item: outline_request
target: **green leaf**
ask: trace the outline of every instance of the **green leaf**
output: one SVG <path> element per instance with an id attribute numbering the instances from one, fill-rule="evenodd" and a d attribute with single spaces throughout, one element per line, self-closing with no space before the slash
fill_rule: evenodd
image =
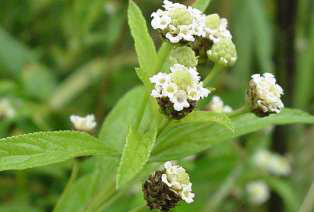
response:
<path id="1" fill-rule="evenodd" d="M 218 123 L 224 126 L 229 129 L 229 130 L 234 131 L 234 128 L 231 121 L 229 117 L 223 113 L 218 113 L 202 111 L 194 111 L 188 115 L 183 119 L 177 122 L 181 124 L 195 122 L 213 122 Z"/>
<path id="2" fill-rule="evenodd" d="M 117 174 L 117 185 L 116 183 L 117 188 L 126 184 L 141 171 L 148 160 L 155 142 L 157 133 L 157 128 L 152 126 L 152 129 L 147 132 L 143 134 L 134 129 L 130 128 L 124 149 L 121 159 Z"/>
<path id="3" fill-rule="evenodd" d="M 251 16 L 250 14 L 251 20 L 250 18 L 251 23 L 252 29 L 251 29 L 254 34 L 255 40 L 254 44 L 255 43 L 257 54 L 257 58 L 263 72 L 273 72 L 273 62 L 272 64 L 273 58 L 273 39 L 271 23 L 270 22 L 267 18 L 267 14 L 265 14 L 265 9 L 261 6 L 262 1 L 256 0 L 252 0 L 254 1 L 247 1 L 248 7 L 249 5 Z"/>
<path id="4" fill-rule="evenodd" d="M 219 125 L 211 123 L 187 123 L 170 126 L 160 133 L 157 139 L 158 144 L 153 152 L 153 160 L 163 161 L 168 160 L 173 160 L 182 158 L 186 156 L 194 154 L 209 148 L 211 145 L 247 134 L 267 127 L 276 124 L 280 125 L 287 124 L 293 124 L 297 123 L 312 124 L 314 123 L 314 117 L 302 111 L 291 109 L 284 109 L 281 113 L 262 118 L 256 116 L 250 113 L 239 116 L 232 119 L 232 124 L 234 128 L 234 132 Z"/>
<path id="5" fill-rule="evenodd" d="M 139 102 L 142 102 L 144 97 L 144 91 L 145 93 L 144 87 L 140 86 L 142 87 L 137 87 L 128 92 L 124 97 L 122 97 L 112 111 L 107 116 L 104 122 L 99 135 L 100 140 L 104 143 L 115 149 L 117 152 L 122 153 L 126 139 L 128 134 L 129 126 L 135 121 L 138 109 L 140 106 Z M 151 122 L 152 112 L 149 108 L 149 105 L 147 105 L 141 125 L 141 128 L 145 129 Z"/>
<path id="6" fill-rule="evenodd" d="M 196 8 L 203 12 L 206 10 L 209 5 L 211 1 L 212 0 L 198 0 L 192 5 L 195 9 Z"/>
<path id="7" fill-rule="evenodd" d="M 73 131 L 61 131 L 57 132 L 42 132 L 23 135 L 0 139 L 0 171 L 14 169 L 23 169 L 47 165 L 64 161 L 76 157 L 90 155 L 104 155 L 108 157 L 115 157 L 117 156 L 116 152 L 101 143 L 95 138 L 85 133 Z"/>
<path id="8" fill-rule="evenodd" d="M 12 37 L 5 31 L 1 28 L 0 29 L 0 66 L 4 68 L 3 71 L 6 70 L 17 77 L 20 73 L 22 66 L 29 63 L 34 62 L 36 59 L 35 55 L 28 48 Z"/>
<path id="9" fill-rule="evenodd" d="M 153 73 L 155 66 L 157 62 L 157 56 L 156 49 L 154 45 L 153 41 L 148 32 L 148 31 L 145 19 L 143 16 L 141 11 L 137 5 L 131 0 L 130 0 L 129 4 L 128 13 L 128 21 L 131 32 L 133 38 L 135 43 L 135 47 L 139 62 L 140 67 L 139 71 L 142 72 L 140 75 L 145 77 L 140 77 L 143 81 L 146 86 L 150 85 L 149 78 Z"/>

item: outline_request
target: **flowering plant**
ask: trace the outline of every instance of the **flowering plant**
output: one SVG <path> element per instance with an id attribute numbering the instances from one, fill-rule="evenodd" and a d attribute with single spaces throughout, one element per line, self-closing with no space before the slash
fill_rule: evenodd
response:
<path id="1" fill-rule="evenodd" d="M 259 131 L 267 138 L 270 134 L 268 128 L 277 125 L 302 123 L 303 124 L 314 124 L 314 117 L 300 110 L 284 108 L 283 97 L 284 91 L 272 73 L 254 74 L 247 82 L 246 92 L 240 107 L 223 103 L 224 96 L 219 97 L 216 92 L 222 89 L 216 86 L 215 80 L 225 76 L 224 70 L 228 69 L 241 60 L 227 20 L 216 13 L 208 15 L 204 12 L 209 4 L 210 0 L 198 0 L 190 6 L 165 0 L 156 11 L 153 12 L 147 22 L 136 3 L 130 0 L 128 7 L 128 22 L 138 60 L 138 66 L 135 71 L 142 84 L 130 90 L 121 98 L 102 123 L 92 115 L 85 116 L 71 115 L 68 120 L 73 124 L 73 130 L 37 132 L 4 138 L 0 140 L 0 170 L 20 170 L 53 164 L 73 159 L 73 170 L 68 184 L 56 205 L 54 211 L 114 211 L 113 203 L 121 197 L 134 198 L 132 212 L 150 210 L 170 211 L 177 207 L 192 211 L 199 206 L 199 201 L 214 212 L 226 196 L 234 201 L 247 202 L 255 206 L 264 204 L 270 197 L 270 191 L 276 189 L 289 196 L 284 181 L 293 171 L 289 158 L 266 150 L 267 142 L 251 149 L 249 145 L 242 147 L 238 137 Z M 205 188 L 201 183 L 216 179 L 209 179 L 198 173 L 195 167 L 221 173 L 226 180 L 221 187 Z M 14 106 L 4 99 L 0 103 L 0 119 L 13 120 L 18 111 L 14 110 Z M 158 49 L 150 33 L 158 35 L 161 43 Z M 57 98 L 50 101 L 51 107 L 57 108 L 61 101 Z M 85 174 L 79 175 L 77 161 L 81 162 Z M 206 199 L 214 190 L 219 190 L 213 198 Z M 95 64 L 87 67 L 93 70 Z M 78 78 L 79 83 L 84 76 Z M 243 151 L 244 147 L 250 151 Z"/>

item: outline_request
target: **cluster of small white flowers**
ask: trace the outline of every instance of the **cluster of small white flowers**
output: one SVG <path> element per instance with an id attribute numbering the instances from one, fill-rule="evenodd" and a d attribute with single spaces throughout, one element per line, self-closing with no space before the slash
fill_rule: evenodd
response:
<path id="1" fill-rule="evenodd" d="M 184 201 L 188 203 L 192 203 L 195 196 L 195 195 L 192 191 L 192 183 L 190 182 L 189 175 L 188 175 L 183 167 L 181 167 L 170 161 L 169 161 L 164 164 L 165 172 L 166 173 L 162 175 L 162 182 L 163 182 L 170 188 L 175 192 L 180 195 L 180 196 Z"/>
<path id="2" fill-rule="evenodd" d="M 76 115 L 72 115 L 70 116 L 70 120 L 74 126 L 74 127 L 76 130 L 85 131 L 89 131 L 93 130 L 96 126 L 97 124 L 95 120 L 95 116 L 91 114 L 85 117 L 81 117 Z"/>
<path id="3" fill-rule="evenodd" d="M 207 16 L 197 9 L 178 3 L 173 3 L 167 0 L 164 0 L 163 5 L 164 10 L 159 9 L 151 15 L 152 19 L 151 24 L 153 28 L 161 31 L 169 41 L 173 43 L 177 43 L 181 41 L 181 40 L 194 42 L 196 37 L 208 38 L 214 42 L 218 42 L 220 38 L 230 38 L 231 40 L 231 35 L 227 28 L 227 19 L 220 19 L 217 14 Z"/>
<path id="4" fill-rule="evenodd" d="M 259 205 L 262 204 L 268 200 L 270 195 L 269 189 L 267 185 L 262 181 L 253 181 L 255 182 L 251 182 L 246 185 L 246 191 L 248 196 L 248 200 L 253 204 Z"/>
<path id="5" fill-rule="evenodd" d="M 16 112 L 12 106 L 8 99 L 1 99 L 0 102 L 0 119 L 1 117 L 8 118 L 13 118 L 16 114 Z"/>
<path id="6" fill-rule="evenodd" d="M 176 64 L 170 67 L 171 73 L 167 74 L 161 72 L 151 77 L 150 80 L 155 86 L 151 94 L 153 97 L 158 98 L 167 97 L 173 104 L 173 106 L 176 111 L 180 111 L 185 108 L 189 108 L 190 104 L 188 100 L 194 101 L 198 101 L 202 98 L 207 97 L 210 92 L 208 89 L 204 88 L 202 82 L 200 82 L 200 77 L 198 73 L 195 68 L 190 67 L 186 67 L 180 64 Z"/>
<path id="7" fill-rule="evenodd" d="M 213 112 L 222 113 L 222 112 L 227 113 L 232 112 L 232 108 L 230 106 L 226 105 L 224 105 L 224 103 L 221 99 L 221 98 L 217 96 L 213 96 L 211 101 L 208 105 L 207 108 L 208 110 Z"/>
<path id="8" fill-rule="evenodd" d="M 262 75 L 258 74 L 254 74 L 251 79 L 249 83 L 249 88 L 248 93 L 249 99 L 254 110 L 255 109 L 261 109 L 264 113 L 271 112 L 279 113 L 284 106 L 284 105 L 281 100 L 281 96 L 283 95 L 283 90 L 276 82 L 275 76 L 269 73 L 265 73 Z"/>
<path id="9" fill-rule="evenodd" d="M 264 150 L 259 150 L 253 157 L 253 161 L 256 166 L 265 170 L 274 175 L 279 176 L 286 176 L 290 174 L 291 172 L 291 167 L 289 162 L 288 159 L 280 155 Z"/>

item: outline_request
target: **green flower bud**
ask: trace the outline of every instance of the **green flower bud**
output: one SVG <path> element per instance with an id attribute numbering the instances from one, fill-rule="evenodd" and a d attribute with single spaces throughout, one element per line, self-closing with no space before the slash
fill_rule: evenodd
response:
<path id="1" fill-rule="evenodd" d="M 217 29 L 219 27 L 220 23 L 220 18 L 218 14 L 213 14 L 206 16 L 205 21 L 206 28 L 207 27 L 213 29 Z"/>
<path id="2" fill-rule="evenodd" d="M 172 20 L 171 23 L 177 26 L 180 25 L 188 25 L 192 24 L 193 20 L 193 18 L 191 14 L 185 9 L 181 8 L 178 8 L 171 11 L 170 16 Z"/>
<path id="3" fill-rule="evenodd" d="M 221 40 L 214 44 L 211 49 L 207 51 L 208 58 L 215 63 L 217 63 L 226 66 L 231 66 L 236 62 L 237 58 L 237 54 L 235 46 L 232 41 L 233 40 L 227 39 L 221 39 Z"/>
<path id="4" fill-rule="evenodd" d="M 195 54 L 195 52 L 191 49 L 193 48 L 188 47 L 184 46 L 186 47 L 180 47 L 176 48 L 171 52 L 170 59 L 171 64 L 181 64 L 187 67 L 196 67 L 198 63 L 198 59 Z"/>

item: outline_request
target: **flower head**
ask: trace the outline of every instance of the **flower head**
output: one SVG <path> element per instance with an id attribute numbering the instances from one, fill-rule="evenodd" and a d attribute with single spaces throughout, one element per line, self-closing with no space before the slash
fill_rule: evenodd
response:
<path id="1" fill-rule="evenodd" d="M 203 34 L 202 32 L 203 28 L 199 27 L 201 18 L 203 15 L 200 11 L 194 8 L 188 7 L 182 4 L 177 3 L 173 3 L 167 0 L 164 0 L 163 5 L 164 10 L 159 9 L 151 15 L 152 19 L 151 24 L 153 28 L 160 31 L 164 37 L 165 37 L 172 43 L 177 43 L 181 41 L 181 40 L 186 41 L 195 41 L 195 36 Z"/>
<path id="2" fill-rule="evenodd" d="M 253 181 L 255 182 L 250 182 L 250 183 L 246 185 L 246 190 L 248 197 L 249 201 L 253 204 L 259 205 L 262 204 L 268 200 L 270 195 L 269 189 L 267 185 L 262 181 Z"/>
<path id="3" fill-rule="evenodd" d="M 9 100 L 4 98 L 0 100 L 0 118 L 13 118 L 16 114 L 16 112 L 9 101 Z"/>
<path id="4" fill-rule="evenodd" d="M 150 80 L 154 85 L 151 95 L 157 99 L 163 110 L 166 114 L 173 117 L 178 119 L 183 117 L 185 114 L 177 112 L 189 112 L 193 109 L 195 102 L 207 96 L 210 92 L 208 89 L 204 88 L 199 75 L 195 68 L 190 67 L 186 67 L 180 64 L 175 64 L 170 67 L 171 73 L 168 74 L 164 73 L 159 73 L 151 77 Z"/>
<path id="5" fill-rule="evenodd" d="M 266 73 L 262 75 L 258 74 L 254 74 L 251 79 L 249 83 L 249 87 L 247 93 L 247 98 L 252 110 L 258 114 L 266 115 L 270 113 L 279 113 L 284 106 L 281 100 L 281 96 L 283 95 L 283 89 L 276 83 L 276 79 L 271 73 Z"/>
<path id="6" fill-rule="evenodd" d="M 195 195 L 192 192 L 192 184 L 190 181 L 189 175 L 186 173 L 185 169 L 177 165 L 173 162 L 170 161 L 165 163 L 162 171 L 157 171 L 148 178 L 143 187 L 144 195 L 148 205 L 152 209 L 159 209 L 163 211 L 167 211 L 170 209 L 175 207 L 177 203 L 181 200 L 185 201 L 187 203 L 192 203 Z"/>
<path id="7" fill-rule="evenodd" d="M 232 108 L 230 106 L 226 105 L 224 105 L 224 103 L 221 99 L 221 98 L 217 96 L 213 96 L 212 100 L 211 101 L 208 105 L 207 108 L 209 111 L 221 113 L 222 112 L 227 113 L 232 112 Z"/>
<path id="8" fill-rule="evenodd" d="M 89 131 L 93 130 L 96 126 L 97 124 L 95 120 L 95 116 L 93 115 L 87 115 L 86 117 L 82 117 L 75 115 L 71 115 L 70 118 L 70 120 L 74 126 L 74 127 L 76 130 L 85 131 Z"/>

